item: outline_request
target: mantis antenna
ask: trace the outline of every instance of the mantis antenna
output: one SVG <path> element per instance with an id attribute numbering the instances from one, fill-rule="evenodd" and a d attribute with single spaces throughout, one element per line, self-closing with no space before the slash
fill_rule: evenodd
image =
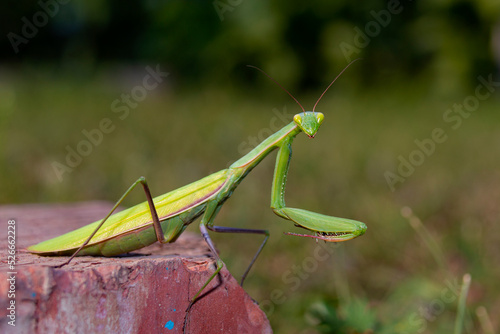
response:
<path id="1" fill-rule="evenodd" d="M 303 112 L 305 112 L 305 110 L 303 107 L 293 95 L 287 90 L 278 82 L 272 77 L 264 71 L 261 69 L 255 66 L 251 65 L 247 65 L 247 67 L 255 68 L 256 69 L 264 74 L 268 77 L 280 87 L 289 95 L 293 98 L 298 105 L 302 108 Z"/>
<path id="2" fill-rule="evenodd" d="M 250 67 L 256 69 L 261 72 L 268 77 L 287 93 L 287 94 L 293 98 L 296 103 L 300 106 L 304 113 L 306 111 L 303 107 L 293 95 L 287 90 L 277 81 L 263 70 L 255 66 L 251 65 L 247 65 L 247 67 Z M 321 95 L 316 102 L 314 106 L 312 111 L 315 112 L 315 109 L 318 103 L 324 95 L 332 85 L 344 72 L 349 66 L 358 60 L 362 59 L 361 58 L 357 58 L 349 63 L 337 76 L 328 86 Z"/>
<path id="3" fill-rule="evenodd" d="M 361 58 L 357 58 L 349 63 L 337 76 L 330 84 L 321 95 L 318 99 L 313 108 L 313 112 L 314 112 L 316 107 L 318 103 L 321 99 L 323 96 L 332 85 L 344 72 L 349 66 L 358 60 L 362 59 Z"/>

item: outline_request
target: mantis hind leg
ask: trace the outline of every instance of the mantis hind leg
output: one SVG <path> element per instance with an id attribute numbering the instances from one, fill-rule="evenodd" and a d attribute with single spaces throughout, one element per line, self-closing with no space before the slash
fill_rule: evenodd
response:
<path id="1" fill-rule="evenodd" d="M 60 267 L 59 268 L 70 263 L 73 258 L 89 243 L 92 238 L 102 226 L 134 188 L 140 183 L 143 187 L 148 202 L 152 217 L 154 229 L 157 236 L 159 242 L 164 243 L 164 236 L 154 204 L 146 179 L 144 177 L 140 177 L 137 181 L 135 181 L 116 203 L 110 211 L 92 233 L 86 240 L 72 255 L 67 261 L 56 267 Z"/>

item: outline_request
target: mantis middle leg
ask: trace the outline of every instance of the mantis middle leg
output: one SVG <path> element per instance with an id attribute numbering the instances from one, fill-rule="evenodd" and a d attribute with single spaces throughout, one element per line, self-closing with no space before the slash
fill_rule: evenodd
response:
<path id="1" fill-rule="evenodd" d="M 227 233 L 238 233 L 261 234 L 266 236 L 244 273 L 241 279 L 240 285 L 242 285 L 251 268 L 265 245 L 269 237 L 269 230 L 235 228 L 219 226 L 213 226 L 212 223 L 220 208 L 219 202 L 213 199 L 207 206 L 207 208 L 200 224 L 200 230 L 204 238 L 212 252 L 216 260 L 216 269 L 213 273 L 195 295 L 190 302 L 187 309 L 184 324 L 184 330 L 185 330 L 190 309 L 201 293 L 220 271 L 223 268 L 224 264 L 219 255 L 208 233 L 208 229 L 214 232 Z"/>

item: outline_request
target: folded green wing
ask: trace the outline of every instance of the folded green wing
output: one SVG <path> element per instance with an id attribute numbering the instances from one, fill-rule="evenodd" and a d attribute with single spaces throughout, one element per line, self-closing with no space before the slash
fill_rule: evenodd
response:
<path id="1" fill-rule="evenodd" d="M 196 207 L 204 203 L 217 194 L 223 187 L 227 179 L 227 170 L 222 170 L 200 180 L 165 194 L 154 198 L 155 205 L 160 221 L 173 217 Z M 150 210 L 146 201 L 135 206 L 112 215 L 99 230 L 91 240 L 88 245 L 92 245 L 128 232 L 143 228 L 148 225 L 152 225 L 152 220 Z M 76 248 L 82 245 L 95 229 L 101 220 L 95 222 L 73 231 L 30 247 L 26 250 L 33 253 L 42 253 Z"/>

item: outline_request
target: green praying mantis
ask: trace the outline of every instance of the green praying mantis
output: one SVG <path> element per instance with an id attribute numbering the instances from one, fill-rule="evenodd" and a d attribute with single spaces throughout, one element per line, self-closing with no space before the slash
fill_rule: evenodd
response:
<path id="1" fill-rule="evenodd" d="M 251 66 L 262 72 L 289 94 L 304 111 L 295 115 L 292 122 L 270 136 L 248 153 L 227 168 L 180 188 L 154 198 L 152 196 L 145 178 L 141 177 L 130 186 L 103 220 L 92 223 L 76 230 L 29 247 L 28 251 L 35 254 L 47 256 L 65 255 L 71 257 L 59 266 L 67 265 L 76 255 L 114 256 L 143 248 L 157 241 L 161 243 L 173 243 L 183 233 L 187 226 L 201 216 L 199 227 L 202 235 L 216 259 L 216 269 L 191 300 L 187 309 L 184 324 L 185 328 L 190 309 L 201 293 L 220 271 L 224 265 L 209 235 L 208 230 L 215 232 L 260 234 L 266 236 L 241 278 L 241 286 L 269 237 L 268 229 L 250 229 L 215 226 L 214 220 L 222 206 L 243 179 L 271 152 L 278 148 L 271 193 L 271 207 L 275 214 L 285 219 L 290 220 L 297 226 L 309 231 L 314 234 L 284 233 L 290 235 L 312 238 L 329 242 L 339 242 L 349 240 L 364 234 L 367 228 L 364 223 L 348 219 L 333 217 L 301 209 L 286 207 L 284 198 L 286 181 L 292 151 L 291 147 L 294 137 L 302 131 L 310 138 L 314 138 L 324 119 L 324 114 L 315 111 L 316 106 L 326 92 L 336 80 L 352 63 L 351 61 L 330 84 L 317 100 L 312 111 L 306 111 L 294 97 L 268 74 L 258 68 Z M 131 191 L 139 184 L 143 187 L 147 201 L 117 213 L 113 213 Z"/>

